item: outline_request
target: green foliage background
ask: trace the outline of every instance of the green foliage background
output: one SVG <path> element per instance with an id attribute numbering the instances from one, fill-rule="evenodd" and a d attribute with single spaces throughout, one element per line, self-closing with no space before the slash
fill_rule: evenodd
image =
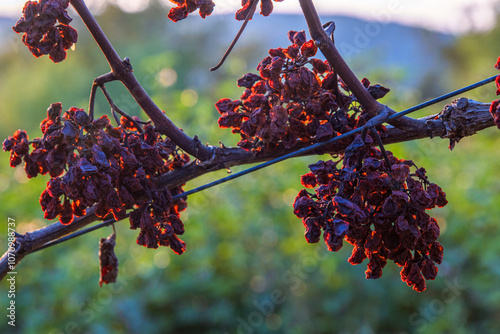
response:
<path id="1" fill-rule="evenodd" d="M 416 293 L 400 281 L 398 267 L 389 262 L 380 280 L 364 280 L 365 263 L 354 267 L 346 263 L 351 249 L 348 244 L 338 254 L 328 253 L 323 243 L 311 245 L 305 242 L 302 223 L 293 215 L 291 205 L 300 187 L 300 177 L 318 157 L 301 158 L 285 162 L 190 197 L 188 209 L 183 215 L 188 252 L 179 257 L 168 249 L 151 250 L 135 245 L 136 231 L 128 230 L 128 221 L 118 222 L 117 255 L 121 263 L 118 283 L 98 288 L 98 241 L 112 232 L 109 227 L 27 256 L 16 269 L 16 330 L 23 333 L 367 333 L 493 333 L 500 331 L 500 291 L 497 284 L 500 279 L 500 205 L 499 155 L 500 135 L 497 129 L 489 129 L 463 141 L 450 153 L 446 140 L 431 139 L 389 146 L 395 154 L 426 168 L 430 179 L 441 185 L 448 195 L 449 206 L 432 212 L 442 226 L 441 242 L 445 248 L 445 258 L 436 281 L 429 281 L 425 293 Z M 228 42 L 216 37 L 226 27 L 220 18 L 214 32 L 190 28 L 189 20 L 175 24 L 167 21 L 165 9 L 153 8 L 139 14 L 125 14 L 111 6 L 99 19 L 120 54 L 131 58 L 136 76 L 166 113 L 189 134 L 214 144 L 220 140 L 227 145 L 234 145 L 238 139 L 215 125 L 218 115 L 212 104 L 222 97 L 237 98 L 242 91 L 234 83 L 241 75 L 253 69 L 267 51 L 254 40 L 240 43 L 221 70 L 211 74 L 206 70 L 215 64 Z M 76 49 L 63 63 L 55 65 L 46 57 L 34 59 L 14 34 L 10 40 L 10 51 L 0 55 L 1 139 L 20 128 L 26 129 L 32 137 L 41 135 L 38 125 L 50 103 L 61 101 L 64 107 L 86 107 L 92 78 L 108 71 L 107 63 L 85 29 L 79 27 L 80 39 Z M 8 153 L 0 155 L 0 222 L 0 235 L 5 236 L 8 217 L 15 218 L 20 233 L 46 226 L 37 198 L 48 180 L 40 176 L 27 183 L 22 170 L 8 168 Z M 443 53 L 450 65 L 440 76 L 447 79 L 447 89 L 453 89 L 494 74 L 493 64 L 500 53 L 500 26 L 491 32 L 461 37 Z M 132 114 L 145 117 L 118 82 L 106 85 L 118 105 Z M 402 110 L 423 97 L 417 91 L 392 91 L 383 102 Z M 383 84 L 398 78 L 401 73 L 369 67 L 363 75 Z M 164 68 L 175 69 L 177 82 L 168 88 L 160 84 L 157 75 Z M 484 101 L 494 100 L 494 86 L 490 85 L 467 96 Z M 186 185 L 189 189 L 226 175 L 224 170 L 203 177 Z M 8 284 L 4 280 L 0 285 L 1 315 L 6 313 Z M 98 95 L 97 113 L 109 113 L 104 98 Z M 2 315 L 0 333 L 13 332 Z M 2 236 L 0 244 L 3 253 L 8 238 Z M 282 27 L 284 39 L 287 31 L 296 27 Z M 437 108 L 422 113 L 439 112 Z"/>

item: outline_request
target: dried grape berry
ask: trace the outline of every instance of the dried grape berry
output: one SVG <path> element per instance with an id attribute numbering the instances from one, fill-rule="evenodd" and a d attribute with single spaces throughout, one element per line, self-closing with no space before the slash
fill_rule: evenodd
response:
<path id="1" fill-rule="evenodd" d="M 113 127 L 106 115 L 92 121 L 83 109 L 73 107 L 62 114 L 62 103 L 54 103 L 47 109 L 47 117 L 40 124 L 43 136 L 30 141 L 25 131 L 19 130 L 3 142 L 3 150 L 11 152 L 11 166 L 16 166 L 24 161 L 26 174 L 30 177 L 48 173 L 51 177 L 40 197 L 40 203 L 46 219 L 53 219 L 57 217 L 62 224 L 71 224 L 75 216 L 80 217 L 86 214 L 88 208 L 94 207 L 96 215 L 101 219 L 113 218 L 117 220 L 125 219 L 127 210 L 134 209 L 130 214 L 131 229 L 141 228 L 137 241 L 138 244 L 153 248 L 161 246 L 170 246 L 178 255 L 185 251 L 185 243 L 177 237 L 184 233 L 184 227 L 179 215 L 186 207 L 185 199 L 173 201 L 171 197 L 183 192 L 182 187 L 178 186 L 171 189 L 161 188 L 158 183 L 158 176 L 182 166 L 189 162 L 189 156 L 181 152 L 171 140 L 160 135 L 153 126 L 148 124 L 139 129 L 129 120 L 122 117 L 119 127 Z"/>

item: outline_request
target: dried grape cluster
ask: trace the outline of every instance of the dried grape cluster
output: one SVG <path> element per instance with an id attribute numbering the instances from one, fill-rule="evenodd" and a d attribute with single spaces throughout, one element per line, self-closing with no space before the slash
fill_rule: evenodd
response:
<path id="1" fill-rule="evenodd" d="M 306 229 L 305 236 L 308 242 L 317 243 L 322 235 L 330 251 L 339 251 L 344 239 L 355 246 L 349 263 L 358 264 L 368 257 L 367 278 L 379 278 L 386 263 L 390 260 L 403 267 L 401 274 L 402 280 L 418 291 L 423 291 L 426 285 L 425 280 L 434 279 L 437 273 L 436 263 L 442 263 L 443 249 L 437 240 L 440 230 L 436 220 L 424 212 L 437 206 L 442 207 L 447 203 L 445 194 L 438 185 L 428 182 L 424 168 L 416 168 L 412 161 L 400 160 L 384 149 L 373 148 L 373 138 L 366 132 L 350 141 L 341 141 L 347 148 L 338 161 L 321 161 L 309 166 L 311 172 L 302 176 L 302 184 L 307 188 L 315 188 L 315 193 L 303 189 L 294 201 L 294 213 L 301 218 Z M 221 116 L 218 121 L 220 128 L 230 128 L 241 136 L 239 146 L 256 154 L 282 148 L 292 149 L 300 143 L 304 146 L 324 141 L 365 125 L 369 118 L 363 111 L 362 107 L 326 61 L 313 58 L 318 49 L 312 40 L 307 41 L 304 32 L 289 31 L 289 38 L 293 44 L 286 48 L 271 49 L 268 56 L 257 67 L 259 74 L 247 74 L 238 80 L 238 86 L 246 88 L 239 100 L 221 99 L 215 105 Z M 363 79 L 362 84 L 376 100 L 385 96 L 390 90 L 379 85 L 371 85 L 369 79 Z M 384 136 L 385 127 L 379 126 L 373 130 L 374 136 Z"/>
<path id="2" fill-rule="evenodd" d="M 36 58 L 48 54 L 51 60 L 56 63 L 66 59 L 66 52 L 77 40 L 78 35 L 76 30 L 69 25 L 72 19 L 67 12 L 67 8 L 69 5 L 70 0 L 41 0 L 39 1 L 27 1 L 23 9 L 23 15 L 12 29 L 17 33 L 24 33 L 22 38 L 23 42 Z"/>
<path id="3" fill-rule="evenodd" d="M 373 140 L 367 135 L 364 142 L 359 134 L 346 150 L 342 159 L 338 161 L 320 161 L 309 166 L 310 172 L 302 176 L 301 181 L 306 188 L 315 188 L 315 192 L 311 193 L 304 189 L 300 191 L 294 202 L 294 214 L 301 219 L 306 229 L 305 236 L 309 243 L 319 242 L 322 232 L 325 243 L 330 251 L 340 251 L 344 240 L 355 246 L 348 261 L 354 265 L 369 259 L 366 272 L 366 278 L 379 278 L 386 263 L 390 260 L 403 267 L 400 278 L 417 291 L 424 291 L 426 286 L 425 280 L 434 279 L 438 271 L 434 263 L 440 264 L 443 257 L 443 248 L 437 240 L 440 230 L 437 221 L 424 212 L 437 206 L 442 207 L 447 204 L 446 195 L 439 186 L 428 181 L 425 168 L 416 168 L 412 160 L 402 160 L 395 157 L 388 151 L 385 160 L 382 151 L 371 146 Z M 413 166 L 415 171 L 411 173 Z"/>
<path id="4" fill-rule="evenodd" d="M 174 22 L 184 19 L 191 13 L 199 9 L 199 13 L 202 18 L 205 18 L 211 14 L 215 6 L 214 2 L 211 0 L 169 0 L 177 6 L 170 9 L 168 17 Z M 241 0 L 242 8 L 238 10 L 235 16 L 236 20 L 244 20 L 247 16 L 252 7 L 252 2 L 256 0 Z M 269 16 L 273 10 L 273 1 L 280 2 L 284 0 L 260 0 L 261 14 L 264 16 Z"/>
<path id="5" fill-rule="evenodd" d="M 25 172 L 29 178 L 48 173 L 51 177 L 40 197 L 40 204 L 47 220 L 58 217 L 61 224 L 71 224 L 74 218 L 84 216 L 89 207 L 95 206 L 95 215 L 103 220 L 111 215 L 117 220 L 126 219 L 128 209 L 135 208 L 130 214 L 130 228 L 141 230 L 137 239 L 138 244 L 153 248 L 160 246 L 169 246 L 178 254 L 185 252 L 185 243 L 177 237 L 185 232 L 179 213 L 187 207 L 184 199 L 173 201 L 171 197 L 183 192 L 181 186 L 169 189 L 159 187 L 158 176 L 168 171 L 180 167 L 189 162 L 189 156 L 178 151 L 177 147 L 168 138 L 163 139 L 153 126 L 148 124 L 141 127 L 135 119 L 121 118 L 120 127 L 113 127 L 106 115 L 94 120 L 82 109 L 72 107 L 62 115 L 62 103 L 54 103 L 47 109 L 47 118 L 42 121 L 40 127 L 44 136 L 30 142 L 25 131 L 19 130 L 3 142 L 3 150 L 11 152 L 10 165 L 14 167 L 24 162 Z"/>
<path id="6" fill-rule="evenodd" d="M 306 143 L 321 142 L 358 127 L 360 121 L 366 122 L 363 117 L 359 118 L 361 110 L 352 106 L 356 99 L 339 91 L 337 77 L 327 62 L 312 57 L 317 53 L 317 47 L 312 40 L 307 41 L 305 32 L 290 31 L 288 37 L 293 44 L 286 48 L 276 48 L 269 51 L 270 55 L 261 61 L 257 68 L 259 74 L 248 73 L 238 80 L 238 86 L 246 88 L 239 100 L 221 99 L 215 105 L 221 116 L 218 121 L 220 128 L 231 128 L 233 133 L 241 134 L 240 147 L 256 152 L 272 150 L 282 146 L 288 149 L 295 147 L 299 141 Z M 363 79 L 363 83 L 375 98 L 382 98 L 389 90 L 379 85 L 371 85 L 367 79 Z M 343 88 L 347 89 L 342 83 Z"/>

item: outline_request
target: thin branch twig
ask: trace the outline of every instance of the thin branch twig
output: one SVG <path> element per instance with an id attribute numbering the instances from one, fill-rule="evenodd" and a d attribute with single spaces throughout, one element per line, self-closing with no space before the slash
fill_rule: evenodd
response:
<path id="1" fill-rule="evenodd" d="M 381 138 L 378 132 L 377 132 L 374 127 L 370 128 L 370 131 L 377 141 L 377 143 L 383 156 L 386 163 L 387 167 L 389 170 L 390 173 L 391 171 L 391 163 L 388 156 Z"/>
<path id="2" fill-rule="evenodd" d="M 250 5 L 250 8 L 244 21 L 237 34 L 226 51 L 221 59 L 217 65 L 211 68 L 210 67 L 210 71 L 214 71 L 220 68 L 223 64 L 242 34 L 246 26 L 253 16 L 255 12 L 257 4 L 259 0 L 250 0 L 254 2 Z"/>
<path id="3" fill-rule="evenodd" d="M 112 225 L 115 233 L 116 234 L 115 226 L 116 220 L 112 219 L 106 221 L 88 228 L 79 231 L 61 238 L 45 244 L 39 248 L 38 248 L 31 253 L 33 253 L 46 248 L 53 246 L 80 236 L 107 226 Z"/>
<path id="4" fill-rule="evenodd" d="M 99 86 L 108 102 L 111 108 L 111 111 L 118 125 L 120 125 L 120 121 L 117 116 L 116 112 L 123 116 L 128 120 L 133 123 L 136 128 L 137 128 L 138 132 L 142 133 L 143 131 L 141 127 L 137 121 L 132 117 L 129 115 L 116 105 L 110 96 L 106 89 L 104 85 L 100 85 L 102 86 Z"/>
<path id="5" fill-rule="evenodd" d="M 94 109 L 95 99 L 97 88 L 97 87 L 102 86 L 107 82 L 109 82 L 117 80 L 113 72 L 109 72 L 94 79 L 91 89 L 91 91 L 89 101 L 89 109 L 88 111 L 91 122 L 94 118 Z"/>

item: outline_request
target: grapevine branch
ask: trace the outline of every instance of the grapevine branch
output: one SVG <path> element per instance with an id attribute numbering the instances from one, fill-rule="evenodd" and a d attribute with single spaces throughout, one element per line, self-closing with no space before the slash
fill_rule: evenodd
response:
<path id="1" fill-rule="evenodd" d="M 109 72 L 109 73 L 104 74 L 94 79 L 91 90 L 89 102 L 89 107 L 88 111 L 90 119 L 93 120 L 94 118 L 94 110 L 95 98 L 97 90 L 98 87 L 102 87 L 106 82 L 110 82 L 116 80 L 116 78 L 113 72 Z"/>
<path id="2" fill-rule="evenodd" d="M 290 158 L 307 155 L 314 155 L 323 153 L 334 154 L 342 153 L 347 145 L 342 140 L 384 122 L 383 118 L 324 142 L 291 151 L 283 149 L 258 157 L 247 151 L 237 148 L 228 148 L 208 165 L 194 162 L 180 169 L 172 171 L 161 176 L 160 186 L 172 188 L 181 185 L 202 175 L 218 170 L 240 165 L 266 161 L 261 164 L 243 171 L 175 196 L 173 199 L 182 198 L 253 172 Z M 496 125 L 489 111 L 490 103 L 483 103 L 463 98 L 455 101 L 444 109 L 442 113 L 419 119 L 422 123 L 426 124 L 426 128 L 416 128 L 410 132 L 393 127 L 389 127 L 386 136 L 381 140 L 385 144 L 394 143 L 432 137 L 448 138 L 456 142 L 466 135 L 471 135 L 481 130 Z M 73 223 L 66 225 L 57 222 L 37 230 L 16 237 L 15 266 L 27 255 L 36 251 L 62 242 L 106 226 L 113 224 L 116 220 L 109 220 L 85 230 L 78 232 L 74 235 L 70 234 L 97 220 L 99 220 L 91 207 L 86 216 L 75 219 Z M 389 117 L 396 118 L 405 115 L 442 100 L 443 96 L 400 112 Z M 8 260 L 9 250 L 0 259 L 0 280 L 10 271 Z M 449 96 L 465 90 L 465 88 L 445 95 Z M 491 81 L 491 78 L 482 81 L 482 85 Z M 478 87 L 474 85 L 467 87 Z"/>

